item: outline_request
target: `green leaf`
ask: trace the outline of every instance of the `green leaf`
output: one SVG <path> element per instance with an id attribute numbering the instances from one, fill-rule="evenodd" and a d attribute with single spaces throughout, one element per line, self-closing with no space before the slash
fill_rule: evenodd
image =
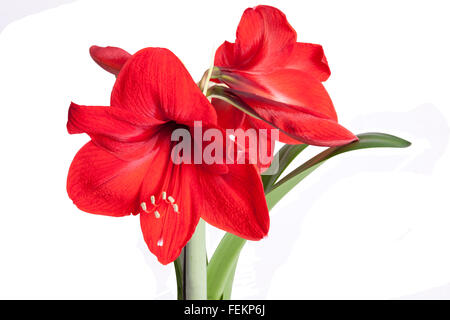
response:
<path id="1" fill-rule="evenodd" d="M 290 173 L 271 187 L 270 191 L 266 191 L 266 199 L 269 210 L 273 208 L 277 202 L 294 187 L 307 176 L 327 160 L 334 156 L 345 152 L 367 148 L 385 147 L 400 148 L 408 147 L 411 143 L 405 140 L 391 135 L 380 133 L 366 133 L 358 135 L 359 140 L 350 144 L 338 147 L 329 148 L 309 160 Z M 227 233 L 220 242 L 208 266 L 208 299 L 219 299 L 225 296 L 224 290 L 230 285 L 229 281 L 232 281 L 232 275 L 241 251 L 245 244 L 246 240 L 231 234 Z M 289 153 L 293 158 L 287 157 L 286 163 L 293 160 L 295 154 L 294 150 L 301 152 L 302 150 L 290 149 L 286 148 L 284 152 Z M 278 175 L 273 181 L 278 180 Z M 273 178 L 267 178 L 267 182 Z"/>
<path id="2" fill-rule="evenodd" d="M 231 273 L 228 278 L 226 282 L 223 294 L 221 298 L 221 300 L 230 300 L 231 298 L 232 289 L 237 265 L 237 259 L 236 262 L 232 268 Z"/>
<path id="3" fill-rule="evenodd" d="M 227 233 L 220 242 L 211 259 L 207 269 L 207 279 L 208 283 L 207 294 L 208 300 L 217 300 L 221 298 L 227 284 L 227 280 L 231 277 L 238 260 L 240 252 L 246 240 L 229 233 Z"/>
<path id="4" fill-rule="evenodd" d="M 274 159 L 278 159 L 278 169 L 276 173 L 271 175 L 263 175 L 261 176 L 265 192 L 268 193 L 271 189 L 273 185 L 289 165 L 308 145 L 304 144 L 298 145 L 284 145 L 274 157 Z M 267 170 L 267 172 L 271 172 L 271 170 L 275 170 L 275 162 L 273 162 L 271 166 Z"/>
<path id="5" fill-rule="evenodd" d="M 325 161 L 336 155 L 355 150 L 370 148 L 384 147 L 399 148 L 409 147 L 410 142 L 392 135 L 380 133 L 366 133 L 358 135 L 359 140 L 343 146 L 329 148 L 306 162 L 290 173 L 274 185 L 269 193 L 266 194 L 266 200 L 270 211 L 289 191 Z"/>

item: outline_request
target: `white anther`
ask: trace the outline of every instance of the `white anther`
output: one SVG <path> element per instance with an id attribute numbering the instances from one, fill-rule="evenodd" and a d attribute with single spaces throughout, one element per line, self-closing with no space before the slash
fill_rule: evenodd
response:
<path id="1" fill-rule="evenodd" d="M 162 247 L 164 243 L 164 242 L 162 238 L 158 240 L 157 245 L 157 246 Z"/>
<path id="2" fill-rule="evenodd" d="M 148 212 L 147 209 L 146 203 L 144 202 L 141 203 L 141 208 L 146 212 Z"/>
<path id="3" fill-rule="evenodd" d="M 156 209 L 154 213 L 154 214 L 157 219 L 161 218 L 160 217 L 160 214 Z"/>
<path id="4" fill-rule="evenodd" d="M 174 212 L 178 213 L 178 205 L 177 204 L 173 204 L 173 208 Z"/>
<path id="5" fill-rule="evenodd" d="M 155 205 L 155 197 L 153 194 L 150 198 L 152 206 L 153 205 Z"/>
<path id="6" fill-rule="evenodd" d="M 162 199 L 165 200 L 166 198 L 166 192 L 164 192 L 166 191 L 162 192 Z"/>
<path id="7" fill-rule="evenodd" d="M 168 197 L 169 202 L 173 204 L 175 201 L 175 199 L 171 196 Z"/>

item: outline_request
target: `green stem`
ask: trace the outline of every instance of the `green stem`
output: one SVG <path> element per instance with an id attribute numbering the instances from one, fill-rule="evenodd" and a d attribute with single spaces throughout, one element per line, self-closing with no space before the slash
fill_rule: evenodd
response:
<path id="1" fill-rule="evenodd" d="M 224 290 L 237 262 L 240 252 L 246 241 L 228 232 L 221 241 L 213 255 L 208 266 L 208 300 L 216 300 L 220 299 L 224 291 Z"/>
<path id="2" fill-rule="evenodd" d="M 184 299 L 183 286 L 183 277 L 184 271 L 183 273 L 184 255 L 184 249 L 183 249 L 180 255 L 174 262 L 175 271 L 177 284 L 177 298 L 178 300 L 182 300 Z"/>
<path id="3" fill-rule="evenodd" d="M 205 231 L 205 223 L 201 218 L 195 232 L 191 239 L 184 248 L 184 293 L 185 291 L 184 298 L 187 300 L 205 300 L 207 297 L 207 287 L 206 258 Z"/>
<path id="4" fill-rule="evenodd" d="M 237 260 L 232 268 L 231 273 L 229 276 L 225 285 L 224 291 L 222 296 L 222 300 L 230 300 L 233 286 L 234 279 L 237 265 Z"/>

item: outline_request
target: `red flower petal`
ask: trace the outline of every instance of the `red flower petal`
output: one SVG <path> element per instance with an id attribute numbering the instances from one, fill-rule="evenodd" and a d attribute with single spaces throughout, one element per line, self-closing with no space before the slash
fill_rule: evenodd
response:
<path id="1" fill-rule="evenodd" d="M 236 43 L 232 45 L 228 43 L 224 44 L 218 51 L 216 55 L 216 66 L 225 66 L 242 70 L 247 70 L 258 71 L 277 66 L 289 55 L 292 48 L 296 41 L 297 36 L 295 30 L 289 25 L 284 14 L 278 9 L 268 6 L 256 6 L 258 7 L 246 9 L 242 17 L 236 32 Z M 222 65 L 225 62 L 231 62 L 231 64 Z"/>
<path id="2" fill-rule="evenodd" d="M 153 163 L 148 172 L 143 184 L 140 199 L 141 204 L 145 202 L 146 212 L 141 211 L 140 218 L 143 235 L 148 247 L 152 253 L 156 255 L 159 261 L 163 264 L 167 264 L 175 260 L 192 236 L 198 223 L 203 202 L 209 200 L 200 198 L 201 190 L 196 189 L 195 181 L 198 179 L 195 175 L 192 165 L 176 165 L 163 160 L 163 157 L 158 157 L 162 160 Z M 162 192 L 166 192 L 166 201 L 162 197 Z M 152 196 L 155 197 L 155 207 L 152 203 Z"/>
<path id="3" fill-rule="evenodd" d="M 270 221 L 261 180 L 255 166 L 251 165 L 236 164 L 228 165 L 229 173 L 224 175 L 216 176 L 211 175 L 204 172 L 198 172 L 199 186 L 195 188 L 200 190 L 203 201 L 203 209 L 201 215 L 205 221 L 221 229 L 246 239 L 253 240 L 259 240 L 268 234 Z"/>
<path id="4" fill-rule="evenodd" d="M 276 128 L 275 124 L 271 125 L 268 123 L 254 118 L 250 116 L 246 116 L 243 123 L 243 127 L 249 128 L 260 129 L 265 129 L 268 131 L 275 128 L 280 129 L 282 129 L 277 127 Z M 277 141 L 280 141 L 287 144 L 301 144 L 304 143 L 298 139 L 300 138 L 294 138 L 290 136 L 281 130 L 278 130 L 278 137 Z"/>
<path id="5" fill-rule="evenodd" d="M 137 161 L 130 162 L 121 160 L 110 153 L 96 146 L 93 142 L 89 142 L 77 153 L 70 167 L 67 182 L 67 191 L 69 196 L 77 207 L 82 210 L 91 213 L 112 216 L 123 216 L 138 212 L 139 205 L 137 201 L 143 178 L 148 169 L 150 163 L 144 159 Z"/>
<path id="6" fill-rule="evenodd" d="M 272 161 L 274 156 L 274 141 L 278 140 L 282 141 L 283 137 L 279 138 L 283 133 L 279 130 L 277 130 L 278 137 L 272 137 L 272 132 L 275 128 L 267 123 L 249 116 L 245 116 L 242 127 L 245 130 L 254 129 L 258 129 L 258 147 L 256 151 L 257 156 L 257 160 L 256 164 L 259 169 L 260 174 L 270 167 Z M 293 144 L 299 144 L 299 141 L 288 137 L 288 139 L 293 140 Z M 247 154 L 251 154 L 251 150 L 247 146 L 245 147 Z M 265 147 L 261 146 L 265 143 Z"/>
<path id="7" fill-rule="evenodd" d="M 126 62 L 132 55 L 120 48 L 114 47 L 107 47 L 91 46 L 89 50 L 91 56 L 94 61 L 100 66 L 107 71 L 117 76 L 120 70 Z"/>
<path id="8" fill-rule="evenodd" d="M 68 132 L 72 134 L 81 133 L 85 133 L 89 134 L 95 144 L 113 153 L 118 157 L 125 160 L 132 160 L 141 158 L 150 152 L 154 147 L 155 139 L 151 139 L 159 129 L 162 122 L 151 118 L 137 118 L 131 113 L 121 109 L 108 107 L 92 106 L 81 106 L 71 103 L 69 110 L 69 114 L 67 126 Z"/>
<path id="9" fill-rule="evenodd" d="M 275 105 L 270 102 L 269 103 L 256 97 L 249 96 L 243 99 L 245 102 L 252 106 L 255 111 L 263 118 L 284 132 L 280 132 L 280 141 L 293 144 L 295 140 L 312 145 L 325 146 L 337 146 L 346 144 L 358 140 L 355 135 L 332 119 L 318 117 L 309 113 L 298 110 L 295 106 L 285 105 Z M 267 124 L 260 120 L 251 118 L 251 122 L 258 128 L 267 128 Z M 286 140 L 286 135 L 291 138 Z"/>
<path id="10" fill-rule="evenodd" d="M 154 119 L 149 119 L 137 118 L 131 113 L 120 109 L 103 106 L 84 106 L 78 105 L 72 102 L 69 108 L 67 128 L 70 134 L 83 133 L 107 135 L 123 141 L 133 141 L 145 139 L 149 137 L 148 132 L 148 128 L 165 123 Z"/>
<path id="11" fill-rule="evenodd" d="M 293 69 L 303 71 L 313 76 L 320 81 L 324 81 L 329 77 L 330 73 L 328 65 L 322 46 L 314 44 L 296 42 L 297 36 L 295 30 L 291 27 L 283 13 L 278 9 L 268 6 L 258 6 L 254 8 L 248 8 L 244 13 L 237 29 L 236 38 L 236 43 L 231 43 L 226 41 L 220 46 L 216 52 L 215 61 L 216 66 L 222 67 L 234 70 L 249 71 L 260 73 L 272 72 L 277 69 Z"/>
<path id="12" fill-rule="evenodd" d="M 296 43 L 289 58 L 286 63 L 285 68 L 294 69 L 302 71 L 314 77 L 320 81 L 325 81 L 329 78 L 330 74 L 330 69 L 325 55 L 323 49 L 321 45 L 305 43 Z"/>
<path id="13" fill-rule="evenodd" d="M 203 125 L 216 124 L 217 117 L 213 107 L 199 89 L 182 63 L 171 51 L 161 48 L 147 48 L 141 50 L 134 55 L 121 71 L 118 77 L 111 96 L 111 106 L 125 109 L 138 116 L 154 118 L 163 121 L 173 120 L 179 123 L 192 126 L 194 121 L 202 121 Z"/>
<path id="14" fill-rule="evenodd" d="M 257 96 L 275 105 L 280 104 L 288 104 L 301 111 L 320 117 L 337 120 L 337 115 L 331 100 L 324 86 L 316 79 L 303 71 L 288 69 L 283 69 L 267 73 L 261 73 L 257 74 L 237 71 L 231 72 L 223 70 L 223 74 L 227 76 L 224 81 L 228 86 L 236 91 L 238 96 L 243 97 L 248 95 Z M 251 103 L 250 107 L 254 107 Z"/>
<path id="15" fill-rule="evenodd" d="M 246 113 L 244 113 L 223 100 L 217 99 L 212 99 L 212 103 L 217 113 L 218 120 L 218 124 L 221 128 L 226 129 L 233 129 L 240 128 L 243 122 Z"/>
<path id="16" fill-rule="evenodd" d="M 224 66 L 229 67 L 231 68 L 235 66 L 234 48 L 235 44 L 227 41 L 225 41 L 216 51 L 214 65 L 217 66 Z M 213 78 L 212 81 L 216 81 Z"/>

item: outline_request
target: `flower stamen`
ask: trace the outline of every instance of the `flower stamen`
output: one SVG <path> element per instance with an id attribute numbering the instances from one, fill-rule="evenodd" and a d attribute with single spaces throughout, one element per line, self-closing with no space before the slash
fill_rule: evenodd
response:
<path id="1" fill-rule="evenodd" d="M 149 211 L 147 209 L 146 203 L 144 202 L 141 203 L 141 208 L 142 208 L 144 212 L 148 213 Z"/>
<path id="2" fill-rule="evenodd" d="M 151 195 L 150 198 L 150 202 L 153 207 L 154 208 L 149 209 L 146 202 L 142 202 L 140 205 L 142 209 L 145 213 L 153 213 L 156 219 L 157 219 L 161 218 L 161 214 L 160 211 L 156 210 L 157 209 L 161 206 L 161 203 L 157 202 L 157 198 L 155 195 Z M 167 196 L 167 193 L 168 192 L 164 191 L 161 193 L 161 197 L 166 203 L 171 205 L 173 210 L 175 213 L 179 213 L 179 207 L 177 203 L 175 203 L 175 199 L 171 196 Z"/>

